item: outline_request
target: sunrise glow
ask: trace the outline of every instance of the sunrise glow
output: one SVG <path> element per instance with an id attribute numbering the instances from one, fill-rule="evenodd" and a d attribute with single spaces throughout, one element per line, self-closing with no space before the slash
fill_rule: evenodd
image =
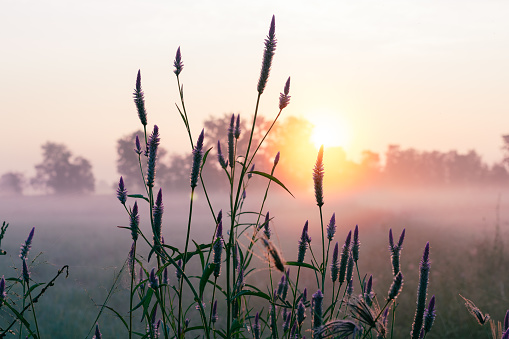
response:
<path id="1" fill-rule="evenodd" d="M 339 112 L 327 111 L 322 111 L 318 112 L 313 112 L 309 117 L 309 118 L 314 126 L 312 134 L 311 141 L 318 150 L 322 144 L 325 148 L 330 147 L 341 147 L 346 150 L 350 140 L 350 133 L 349 128 L 345 121 L 340 116 Z"/>

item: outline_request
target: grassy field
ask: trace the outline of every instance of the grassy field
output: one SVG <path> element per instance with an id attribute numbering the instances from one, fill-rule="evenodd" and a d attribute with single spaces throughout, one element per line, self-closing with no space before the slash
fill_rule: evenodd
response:
<path id="1" fill-rule="evenodd" d="M 374 275 L 374 292 L 384 297 L 392 281 L 390 258 L 388 248 L 388 231 L 391 227 L 397 236 L 406 227 L 407 235 L 402 253 L 402 269 L 405 279 L 403 291 L 399 299 L 395 337 L 407 337 L 411 327 L 415 306 L 419 262 L 425 244 L 428 240 L 431 245 L 431 269 L 429 295 L 436 295 L 437 318 L 433 330 L 427 338 L 445 338 L 486 337 L 486 332 L 468 312 L 459 294 L 475 302 L 478 307 L 498 321 L 502 321 L 509 304 L 509 277 L 504 269 L 507 265 L 506 251 L 494 247 L 496 224 L 499 219 L 501 240 L 507 233 L 507 206 L 503 198 L 497 220 L 497 192 L 464 191 L 460 192 L 383 192 L 368 191 L 335 198 L 324 205 L 325 219 L 335 212 L 339 226 L 335 241 L 343 242 L 347 232 L 358 224 L 360 228 L 361 249 L 360 271 Z M 0 258 L 0 274 L 7 277 L 20 275 L 19 247 L 33 226 L 36 228 L 31 257 L 39 253 L 32 271 L 33 281 L 48 282 L 62 265 L 69 265 L 69 278 L 60 277 L 54 287 L 49 289 L 37 305 L 38 319 L 43 337 L 65 338 L 78 337 L 86 338 L 110 289 L 126 258 L 131 244 L 129 231 L 116 228 L 127 223 L 125 212 L 112 192 L 112 196 L 93 196 L 68 198 L 48 197 L 20 197 L 0 200 L 0 219 L 11 223 L 1 246 L 8 254 Z M 269 198 L 266 206 L 274 218 L 273 228 L 277 235 L 277 241 L 286 260 L 295 260 L 298 240 L 304 222 L 309 219 L 311 237 L 319 244 L 318 212 L 311 199 L 304 198 L 305 194 L 297 194 L 295 200 L 288 195 L 275 194 Z M 163 233 L 166 243 L 180 245 L 184 242 L 187 204 L 178 199 L 183 193 L 166 200 Z M 209 241 L 214 227 L 210 223 L 210 213 L 203 200 L 198 197 L 191 236 L 197 241 Z M 125 312 L 128 308 L 128 274 L 122 273 L 108 305 Z M 105 338 L 123 338 L 126 331 L 119 320 L 106 310 L 101 316 L 101 330 Z M 263 249 L 254 246 L 258 269 L 248 277 L 248 282 L 262 286 L 267 284 L 266 264 Z M 299 281 L 311 291 L 317 290 L 313 275 L 304 273 Z M 260 197 L 253 194 L 247 201 L 246 210 L 256 207 Z M 11 319 L 2 311 L 0 315 L 3 325 Z M 141 208 L 140 213 L 143 217 L 148 210 Z M 218 196 L 213 201 L 220 203 L 222 198 Z M 170 281 L 176 282 L 176 278 L 172 275 Z"/>

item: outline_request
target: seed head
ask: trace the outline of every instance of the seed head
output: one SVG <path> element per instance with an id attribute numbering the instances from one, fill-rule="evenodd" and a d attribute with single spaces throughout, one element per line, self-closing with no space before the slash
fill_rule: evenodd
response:
<path id="1" fill-rule="evenodd" d="M 151 288 L 155 290 L 159 287 L 159 280 L 156 274 L 155 273 L 155 268 L 153 268 L 150 273 L 149 278 L 149 283 Z"/>
<path id="2" fill-rule="evenodd" d="M 427 242 L 420 265 L 420 275 L 418 288 L 417 295 L 417 303 L 416 310 L 412 327 L 412 331 L 411 335 L 412 339 L 416 339 L 419 337 L 423 323 L 423 319 L 425 307 L 429 277 L 430 264 L 429 259 L 429 242 Z"/>
<path id="3" fill-rule="evenodd" d="M 154 246 L 158 250 L 161 242 L 162 219 L 162 217 L 164 210 L 162 199 L 162 189 L 159 189 L 155 203 L 153 207 L 153 236 Z M 159 253 L 159 251 L 156 252 Z"/>
<path id="4" fill-rule="evenodd" d="M 425 333 L 431 332 L 430 331 L 432 327 L 436 316 L 435 307 L 435 298 L 434 294 L 430 300 L 428 307 L 425 311 L 424 314 L 424 324 L 423 329 Z"/>
<path id="5" fill-rule="evenodd" d="M 95 336 L 94 335 L 93 339 L 102 339 L 102 335 L 99 329 L 98 323 L 97 325 L 96 323 Z"/>
<path id="6" fill-rule="evenodd" d="M 240 126 L 240 114 L 237 115 L 237 116 L 235 128 L 234 135 L 236 137 L 234 138 L 238 140 L 240 136 L 241 131 Z"/>
<path id="7" fill-rule="evenodd" d="M 254 319 L 254 323 L 252 328 L 253 330 L 254 337 L 255 339 L 259 339 L 260 337 L 260 328 L 259 317 L 259 313 L 257 312 Z"/>
<path id="8" fill-rule="evenodd" d="M 280 153 L 279 150 L 274 159 L 274 168 L 276 167 L 279 161 L 280 157 Z"/>
<path id="9" fill-rule="evenodd" d="M 257 89 L 260 95 L 262 94 L 265 88 L 269 75 L 271 67 L 272 60 L 275 53 L 276 46 L 275 29 L 275 16 L 273 16 L 270 27 L 268 36 L 265 40 L 265 47 L 263 57 L 262 66 L 258 83 Z"/>
<path id="10" fill-rule="evenodd" d="M 305 310 L 306 312 L 306 309 L 303 301 L 302 298 L 298 305 L 297 310 L 297 322 L 299 323 L 299 327 L 302 324 L 306 317 Z"/>
<path id="11" fill-rule="evenodd" d="M 145 126 L 147 125 L 147 114 L 145 108 L 144 92 L 143 91 L 141 85 L 141 72 L 142 71 L 138 70 L 135 89 L 133 94 L 135 105 L 136 105 L 139 118 L 142 124 Z"/>
<path id="12" fill-rule="evenodd" d="M 323 301 L 323 296 L 322 292 L 319 290 L 312 296 L 313 302 L 313 330 L 315 330 L 319 328 L 322 324 Z"/>
<path id="13" fill-rule="evenodd" d="M 320 207 L 324 204 L 323 197 L 323 179 L 324 175 L 323 156 L 323 144 L 320 148 L 316 162 L 313 172 L 313 176 L 315 195 L 316 201 L 318 206 Z"/>
<path id="14" fill-rule="evenodd" d="M 182 62 L 181 58 L 180 45 L 177 50 L 174 62 L 174 66 L 175 68 L 174 72 L 176 75 L 178 77 L 182 70 L 184 66 L 183 62 Z"/>
<path id="15" fill-rule="evenodd" d="M 269 213 L 270 212 L 267 212 L 265 218 L 265 220 L 263 224 L 264 229 L 264 233 L 268 240 L 271 236 L 271 231 L 269 225 L 270 218 Z"/>
<path id="16" fill-rule="evenodd" d="M 214 323 L 216 323 L 218 321 L 217 308 L 217 300 L 215 300 L 213 305 L 212 312 L 211 322 Z"/>
<path id="17" fill-rule="evenodd" d="M 227 136 L 228 140 L 228 159 L 230 167 L 231 168 L 233 168 L 235 164 L 235 159 L 234 138 L 234 130 L 235 116 L 236 115 L 232 114 L 229 127 L 228 130 Z"/>
<path id="18" fill-rule="evenodd" d="M 351 231 L 350 231 L 347 236 L 345 240 L 345 242 L 342 248 L 341 257 L 340 259 L 339 272 L 338 282 L 341 284 L 345 282 L 345 276 L 349 255 L 350 249 L 351 235 Z"/>
<path id="19" fill-rule="evenodd" d="M 117 192 L 117 196 L 118 200 L 123 204 L 121 205 L 125 205 L 127 198 L 127 191 L 125 188 L 124 184 L 123 177 L 121 176 L 118 187 Z"/>
<path id="20" fill-rule="evenodd" d="M 335 282 L 336 281 L 338 277 L 339 267 L 338 257 L 339 253 L 338 242 L 336 242 L 333 252 L 331 263 L 331 276 L 332 282 Z"/>
<path id="21" fill-rule="evenodd" d="M 403 276 L 401 272 L 398 272 L 394 278 L 389 290 L 388 297 L 389 300 L 393 300 L 393 299 L 397 298 L 402 289 L 403 281 Z"/>
<path id="22" fill-rule="evenodd" d="M 357 262 L 359 259 L 359 253 L 360 245 L 359 236 L 358 225 L 356 225 L 354 232 L 352 248 L 352 256 L 355 262 Z"/>

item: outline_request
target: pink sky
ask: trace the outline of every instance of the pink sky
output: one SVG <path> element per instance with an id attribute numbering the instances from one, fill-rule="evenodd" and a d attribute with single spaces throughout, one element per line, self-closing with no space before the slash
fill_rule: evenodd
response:
<path id="1" fill-rule="evenodd" d="M 509 3 L 504 1 L 357 1 L 321 1 L 318 6 L 306 1 L 207 2 L 137 1 L 9 1 L 2 2 L 0 29 L 2 45 L 0 68 L 1 133 L 3 140 L 0 174 L 19 170 L 29 177 L 34 173 L 33 166 L 41 160 L 40 145 L 49 140 L 67 144 L 74 154 L 83 156 L 92 162 L 97 180 L 117 180 L 115 140 L 141 127 L 131 98 L 137 70 L 141 69 L 150 126 L 158 123 L 162 136 L 162 145 L 171 152 L 188 152 L 188 144 L 180 118 L 174 104 L 178 98 L 172 63 L 177 46 L 181 46 L 185 66 L 182 76 L 192 129 L 196 136 L 207 116 L 235 112 L 247 117 L 253 113 L 263 43 L 272 14 L 276 14 L 276 33 L 278 44 L 270 79 L 262 99 L 261 113 L 270 118 L 276 114 L 278 96 L 288 76 L 292 76 L 291 103 L 285 113 L 309 118 L 323 120 L 335 117 L 329 124 L 344 123 L 348 132 L 347 153 L 355 160 L 364 148 L 383 153 L 389 143 L 425 150 L 477 150 L 488 163 L 501 160 L 501 134 L 509 134 L 509 25 L 507 21 Z"/>

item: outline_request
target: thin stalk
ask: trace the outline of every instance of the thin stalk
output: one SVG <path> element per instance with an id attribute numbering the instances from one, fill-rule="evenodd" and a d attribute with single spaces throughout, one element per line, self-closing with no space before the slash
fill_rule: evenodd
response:
<path id="1" fill-rule="evenodd" d="M 325 239 L 323 223 L 322 208 L 322 206 L 319 206 L 320 216 L 321 227 L 322 243 L 322 286 L 321 290 L 325 293 L 325 289 L 324 288 L 325 282 L 326 268 L 327 264 L 325 256 Z"/>
<path id="2" fill-rule="evenodd" d="M 377 316 L 374 320 L 374 323 L 376 323 L 378 319 L 379 319 L 385 309 L 391 301 L 387 301 L 385 305 L 380 311 Z M 362 338 L 363 339 L 365 339 L 367 337 L 368 333 L 370 333 L 373 326 L 370 326 Z"/>
<path id="3" fill-rule="evenodd" d="M 185 249 L 183 258 L 182 271 L 185 272 L 185 270 L 187 259 L 188 247 L 191 227 L 192 211 L 193 207 L 194 193 L 195 189 L 193 186 L 191 193 L 190 205 L 189 212 L 187 232 L 186 238 Z M 178 325 L 178 336 L 182 335 L 181 334 L 181 323 L 182 305 L 183 275 L 180 280 L 179 295 L 180 293 L 179 302 Z"/>
<path id="4" fill-rule="evenodd" d="M 297 319 L 294 320 L 293 318 L 295 313 L 296 301 L 296 294 L 298 289 L 298 285 L 300 273 L 301 266 L 299 266 L 295 284 L 295 290 L 294 288 L 293 298 L 292 309 L 290 317 L 291 317 L 289 329 L 291 329 L 292 328 L 294 323 Z M 290 339 L 290 335 L 291 331 L 289 331 L 288 338 Z"/>
<path id="5" fill-rule="evenodd" d="M 211 318 L 212 320 L 212 314 L 214 302 L 216 287 L 217 281 L 217 277 L 215 277 L 214 284 L 213 292 L 211 301 L 211 305 L 209 319 L 209 329 L 212 323 Z"/>
<path id="6" fill-rule="evenodd" d="M 132 339 L 132 318 L 133 298 L 133 289 L 135 274 L 135 262 L 134 258 L 136 257 L 136 241 L 134 242 L 133 259 L 133 263 L 131 268 L 131 272 L 130 293 L 130 297 L 129 318 L 129 339 Z"/>
<path id="7" fill-rule="evenodd" d="M 35 306 L 32 299 L 31 292 L 29 287 L 29 283 L 27 281 L 28 295 L 29 293 L 30 302 L 32 305 L 32 311 L 34 319 L 35 324 L 36 326 L 36 330 L 38 339 L 40 339 L 41 338 L 38 325 L 37 319 L 35 311 Z"/>
<path id="8" fill-rule="evenodd" d="M 23 287 L 23 303 L 22 301 L 23 310 L 25 307 L 25 298 L 26 300 L 25 295 L 26 291 L 25 287 L 25 283 L 24 282 L 22 283 Z M 20 320 L 20 322 L 19 339 L 23 338 L 22 337 L 22 323 Z"/>

